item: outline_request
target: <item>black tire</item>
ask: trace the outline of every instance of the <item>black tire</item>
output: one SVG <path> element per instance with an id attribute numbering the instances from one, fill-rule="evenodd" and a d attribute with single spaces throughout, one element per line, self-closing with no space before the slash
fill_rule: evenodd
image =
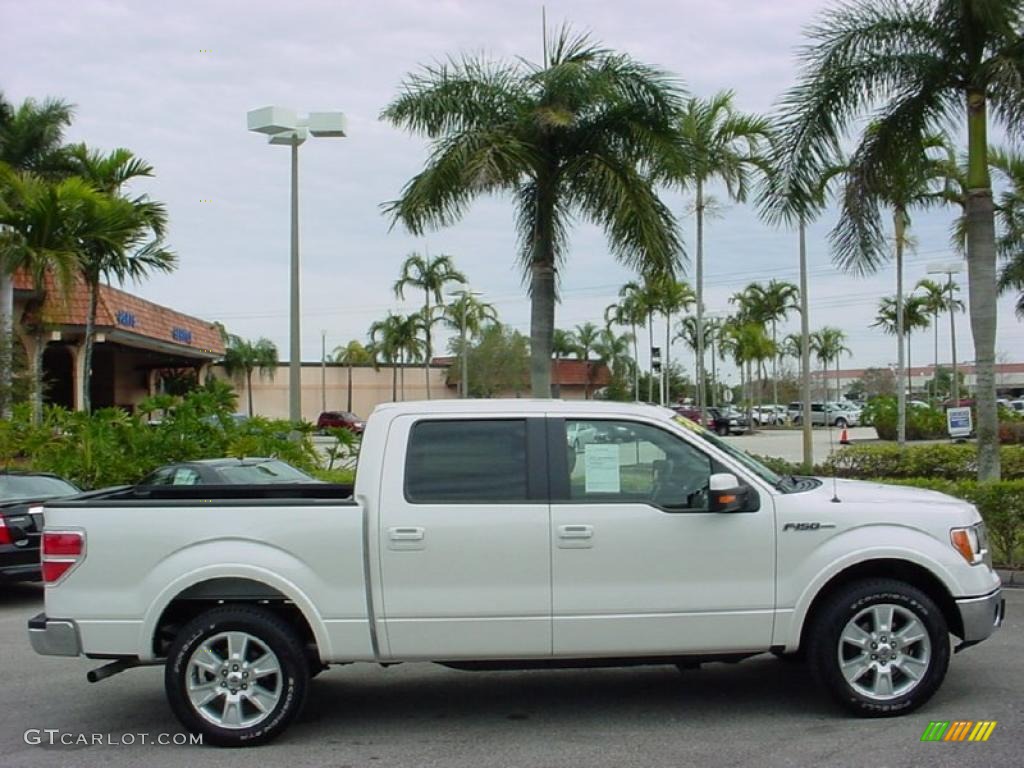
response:
<path id="1" fill-rule="evenodd" d="M 928 596 L 913 586 L 893 579 L 873 579 L 853 583 L 843 588 L 829 599 L 810 627 L 808 657 L 815 675 L 840 705 L 855 715 L 866 717 L 886 717 L 909 713 L 927 702 L 940 686 L 947 671 L 950 655 L 949 629 L 943 613 Z M 899 663 L 893 661 L 888 673 L 894 681 L 891 697 L 883 699 L 866 695 L 845 678 L 840 666 L 840 655 L 853 650 L 848 643 L 840 647 L 840 637 L 846 626 L 868 608 L 890 604 L 900 610 L 888 631 L 897 635 L 907 615 L 912 615 L 924 628 L 929 648 L 927 665 L 916 682 L 902 674 Z M 884 661 L 882 646 L 875 655 L 868 646 L 862 658 L 883 659 L 867 662 L 873 668 L 855 682 L 864 680 L 877 681 L 877 671 L 890 663 Z M 903 649 L 904 658 L 921 654 L 925 640 L 907 645 Z M 905 683 L 911 686 L 902 694 L 894 689 Z M 895 638 L 882 634 L 890 642 Z"/>
<path id="2" fill-rule="evenodd" d="M 165 669 L 165 688 L 170 705 L 175 715 L 189 732 L 202 735 L 204 744 L 226 747 L 254 746 L 268 742 L 282 733 L 301 711 L 309 685 L 310 664 L 299 637 L 290 626 L 268 610 L 259 607 L 235 605 L 216 608 L 198 616 L 182 628 L 171 644 Z M 280 668 L 280 681 L 273 680 L 279 691 L 278 699 L 267 715 L 250 727 L 227 727 L 219 725 L 204 717 L 191 702 L 187 690 L 190 678 L 190 657 L 205 641 L 221 633 L 234 631 L 245 633 L 274 653 Z M 244 708 L 239 704 L 238 710 L 241 717 Z"/>
<path id="3" fill-rule="evenodd" d="M 844 429 L 848 427 L 848 423 L 846 419 L 842 417 L 836 419 L 834 426 L 840 429 Z"/>
<path id="4" fill-rule="evenodd" d="M 718 435 L 723 436 L 729 436 L 730 430 L 727 425 L 720 425 L 716 430 Z"/>

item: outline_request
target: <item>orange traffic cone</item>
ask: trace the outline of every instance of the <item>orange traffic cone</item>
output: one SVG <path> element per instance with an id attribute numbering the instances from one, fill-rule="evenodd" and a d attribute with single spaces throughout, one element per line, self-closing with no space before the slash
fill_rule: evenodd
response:
<path id="1" fill-rule="evenodd" d="M 847 429 L 844 427 L 841 433 L 839 443 L 842 445 L 851 445 L 848 435 Z"/>

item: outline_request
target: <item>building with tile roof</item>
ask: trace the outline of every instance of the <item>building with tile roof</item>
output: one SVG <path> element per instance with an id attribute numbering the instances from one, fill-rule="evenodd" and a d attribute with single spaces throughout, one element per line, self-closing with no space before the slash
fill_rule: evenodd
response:
<path id="1" fill-rule="evenodd" d="M 95 340 L 90 388 L 91 402 L 94 408 L 116 406 L 132 411 L 142 399 L 161 390 L 165 381 L 187 374 L 203 378 L 212 362 L 224 357 L 224 345 L 219 328 L 215 324 L 154 303 L 109 285 L 101 285 L 97 297 Z M 64 290 L 50 274 L 39 287 L 27 274 L 17 273 L 14 277 L 16 334 L 30 356 L 36 344 L 44 343 L 43 363 L 44 397 L 47 402 L 82 409 L 85 380 L 83 346 L 89 303 L 89 290 L 79 276 Z"/>

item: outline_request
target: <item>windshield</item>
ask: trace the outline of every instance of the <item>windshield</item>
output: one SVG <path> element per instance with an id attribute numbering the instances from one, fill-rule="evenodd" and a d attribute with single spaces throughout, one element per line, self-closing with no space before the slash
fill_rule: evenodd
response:
<path id="1" fill-rule="evenodd" d="M 316 482 L 314 478 L 295 468 L 281 461 L 269 461 L 256 464 L 243 464 L 219 467 L 218 472 L 226 482 L 234 484 L 260 484 L 302 482 Z"/>
<path id="2" fill-rule="evenodd" d="M 0 480 L 0 501 L 39 500 L 77 494 L 79 490 L 68 482 L 55 477 L 41 476 L 1 475 Z"/>
<path id="3" fill-rule="evenodd" d="M 676 415 L 672 417 L 675 422 L 727 454 L 762 479 L 776 487 L 781 483 L 783 478 L 759 462 L 743 450 L 737 449 L 708 430 L 696 423 L 682 416 Z"/>

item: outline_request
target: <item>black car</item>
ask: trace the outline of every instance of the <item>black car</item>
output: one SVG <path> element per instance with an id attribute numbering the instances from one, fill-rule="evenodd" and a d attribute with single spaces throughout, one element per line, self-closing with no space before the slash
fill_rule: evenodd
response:
<path id="1" fill-rule="evenodd" d="M 247 457 L 243 458 L 220 458 L 180 462 L 164 466 L 152 472 L 140 481 L 139 486 L 179 486 L 239 484 L 250 485 L 259 484 L 308 483 L 322 482 L 280 460 L 271 458 Z"/>
<path id="2" fill-rule="evenodd" d="M 41 579 L 41 570 L 39 549 L 43 520 L 43 502 L 51 499 L 70 496 L 80 493 L 80 489 L 64 479 L 52 474 L 5 471 L 0 473 L 0 582 L 37 581 Z"/>

